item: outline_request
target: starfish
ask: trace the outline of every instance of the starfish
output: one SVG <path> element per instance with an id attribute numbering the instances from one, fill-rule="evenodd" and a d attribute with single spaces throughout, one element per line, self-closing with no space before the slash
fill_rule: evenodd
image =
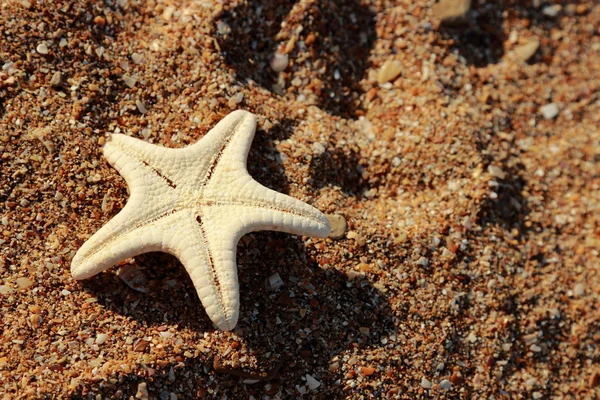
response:
<path id="1" fill-rule="evenodd" d="M 231 113 L 223 119 L 198 142 L 182 149 L 163 148 L 122 134 L 111 134 L 103 149 L 104 156 L 125 179 L 130 191 L 130 196 L 124 208 L 80 247 L 72 261 L 71 272 L 76 280 L 89 278 L 125 259 L 147 252 L 161 251 L 171 254 L 179 259 L 189 274 L 207 314 L 217 327 L 223 330 L 232 330 L 237 323 L 239 312 L 239 290 L 237 276 L 236 249 L 239 239 L 249 231 L 272 230 L 307 236 L 326 237 L 330 230 L 329 222 L 321 212 L 306 203 L 262 186 L 251 177 L 246 168 L 247 158 L 256 127 L 256 117 L 251 113 L 239 110 Z"/>

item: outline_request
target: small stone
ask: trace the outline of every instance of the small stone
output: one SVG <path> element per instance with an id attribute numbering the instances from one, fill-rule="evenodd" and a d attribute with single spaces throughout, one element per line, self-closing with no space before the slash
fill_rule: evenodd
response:
<path id="1" fill-rule="evenodd" d="M 18 285 L 19 289 L 26 289 L 30 287 L 35 283 L 29 279 L 24 277 L 21 277 L 16 279 L 17 287 Z"/>
<path id="2" fill-rule="evenodd" d="M 374 374 L 375 370 L 375 368 L 371 367 L 361 367 L 361 371 L 364 376 L 370 376 Z"/>
<path id="3" fill-rule="evenodd" d="M 55 87 L 60 86 L 60 85 L 62 81 L 62 75 L 60 71 L 55 71 L 50 81 L 50 84 Z"/>
<path id="4" fill-rule="evenodd" d="M 276 290 L 283 286 L 284 286 L 284 282 L 278 273 L 275 273 L 269 277 L 269 283 L 272 290 Z"/>
<path id="5" fill-rule="evenodd" d="M 573 291 L 574 296 L 579 297 L 583 296 L 585 293 L 585 284 L 583 283 L 577 283 L 574 288 Z"/>
<path id="6" fill-rule="evenodd" d="M 467 15 L 470 10 L 471 2 L 470 0 L 441 0 L 433 6 L 432 11 L 435 18 L 440 19 L 444 23 L 450 24 L 459 22 L 465 19 Z"/>
<path id="7" fill-rule="evenodd" d="M 274 72 L 281 72 L 285 70 L 287 68 L 289 60 L 289 56 L 287 54 L 275 53 L 272 58 L 270 62 L 270 65 Z"/>
<path id="8" fill-rule="evenodd" d="M 147 110 L 144 104 L 140 100 L 136 100 L 136 106 L 138 109 L 140 113 L 144 114 L 148 111 Z"/>
<path id="9" fill-rule="evenodd" d="M 533 38 L 528 42 L 520 46 L 516 47 L 512 52 L 513 57 L 517 60 L 523 62 L 527 62 L 537 51 L 540 45 L 540 42 L 538 38 Z"/>
<path id="10" fill-rule="evenodd" d="M 440 382 L 440 388 L 444 390 L 449 390 L 452 388 L 452 384 L 449 380 L 445 379 Z"/>
<path id="11" fill-rule="evenodd" d="M 539 352 L 543 349 L 541 347 L 535 344 L 533 344 L 530 346 L 530 350 L 532 350 L 534 352 Z"/>
<path id="12" fill-rule="evenodd" d="M 37 45 L 36 50 L 39 54 L 46 55 L 47 55 L 49 51 L 47 45 L 43 42 Z"/>
<path id="13" fill-rule="evenodd" d="M 314 390 L 318 388 L 321 384 L 320 382 L 310 375 L 309 374 L 305 374 L 307 375 L 305 376 L 307 384 L 310 390 Z"/>
<path id="14" fill-rule="evenodd" d="M 472 332 L 467 336 L 466 340 L 470 343 L 475 343 L 477 341 L 477 337 L 474 332 Z"/>
<path id="15" fill-rule="evenodd" d="M 500 179 L 504 179 L 506 177 L 506 173 L 500 168 L 492 165 L 489 165 L 488 168 L 488 172 L 493 176 Z"/>
<path id="16" fill-rule="evenodd" d="M 430 389 L 432 386 L 431 382 L 426 378 L 424 377 L 422 377 L 421 382 L 421 387 L 425 389 Z"/>
<path id="17" fill-rule="evenodd" d="M 102 334 L 98 334 L 95 340 L 95 343 L 99 345 L 100 345 L 106 342 L 107 338 L 108 338 L 108 334 L 100 333 Z"/>
<path id="18" fill-rule="evenodd" d="M 331 226 L 331 230 L 328 236 L 330 238 L 336 240 L 342 239 L 344 237 L 347 227 L 347 222 L 344 216 L 337 214 L 328 214 L 326 216 L 329 221 Z"/>
<path id="19" fill-rule="evenodd" d="M 142 383 L 138 384 L 136 395 L 135 397 L 138 399 L 144 400 L 148 400 L 149 398 L 149 394 L 147 388 L 147 384 L 144 382 L 140 382 Z"/>
<path id="20" fill-rule="evenodd" d="M 339 370 L 339 362 L 332 362 L 333 363 L 329 364 L 328 369 L 330 372 L 335 372 Z"/>
<path id="21" fill-rule="evenodd" d="M 138 80 L 128 75 L 123 75 L 122 78 L 124 82 L 129 88 L 133 88 L 135 85 L 137 81 Z"/>
<path id="22" fill-rule="evenodd" d="M 134 52 L 134 53 L 131 54 L 131 58 L 134 63 L 138 65 L 142 64 L 144 61 L 144 57 L 142 54 Z"/>
<path id="23" fill-rule="evenodd" d="M 416 264 L 421 266 L 423 267 L 427 267 L 429 264 L 429 262 L 427 258 L 422 256 L 417 260 Z"/>
<path id="24" fill-rule="evenodd" d="M 9 295 L 13 293 L 14 293 L 14 289 L 6 285 L 0 285 L 0 294 L 3 295 Z"/>
<path id="25" fill-rule="evenodd" d="M 557 16 L 561 10 L 562 9 L 561 5 L 557 4 L 553 5 L 550 5 L 546 6 L 542 9 L 542 13 L 546 16 L 553 18 Z"/>
<path id="26" fill-rule="evenodd" d="M 394 80 L 400 75 L 402 67 L 402 63 L 398 60 L 392 59 L 388 59 L 379 70 L 377 80 L 380 85 Z"/>
<path id="27" fill-rule="evenodd" d="M 221 35 L 225 35 L 231 33 L 231 27 L 225 22 L 221 20 L 220 19 L 217 23 L 217 32 Z"/>
<path id="28" fill-rule="evenodd" d="M 555 118 L 558 115 L 559 111 L 558 107 L 556 103 L 548 103 L 550 104 L 545 105 L 540 108 L 540 111 L 545 119 L 547 120 Z"/>
<path id="29" fill-rule="evenodd" d="M 532 398 L 536 400 L 539 399 L 541 399 L 543 397 L 542 393 L 538 392 L 533 392 L 532 394 Z"/>
<path id="30" fill-rule="evenodd" d="M 142 293 L 148 293 L 147 284 L 147 279 L 146 275 L 142 272 L 142 268 L 136 264 L 128 264 L 121 267 L 117 273 L 117 276 L 128 286 L 132 289 Z"/>
<path id="31" fill-rule="evenodd" d="M 450 378 L 451 383 L 454 385 L 458 385 L 462 383 L 463 383 L 463 379 L 462 375 L 459 370 L 454 370 Z"/>
<path id="32" fill-rule="evenodd" d="M 106 22 L 106 19 L 104 17 L 100 16 L 96 16 L 94 19 L 94 24 L 98 25 L 99 26 L 105 26 Z"/>
<path id="33" fill-rule="evenodd" d="M 322 155 L 326 150 L 325 146 L 321 143 L 318 142 L 314 142 L 312 145 L 313 154 L 317 156 Z"/>

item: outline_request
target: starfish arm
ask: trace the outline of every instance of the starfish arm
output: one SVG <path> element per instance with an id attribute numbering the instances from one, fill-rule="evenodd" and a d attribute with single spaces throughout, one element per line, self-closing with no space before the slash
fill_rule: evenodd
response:
<path id="1" fill-rule="evenodd" d="M 315 237 L 326 237 L 330 231 L 330 224 L 325 215 L 315 208 L 299 200 L 262 186 L 246 173 L 240 173 L 220 176 L 225 180 L 233 180 L 227 183 L 219 182 L 215 176 L 215 186 L 206 191 L 206 198 L 217 198 L 214 204 L 229 213 L 240 221 L 240 228 L 246 233 L 254 231 L 267 230 L 279 231 L 299 235 Z M 218 186 L 231 184 L 237 188 L 235 195 L 217 194 Z"/>
<path id="2" fill-rule="evenodd" d="M 189 170 L 198 171 L 204 171 L 208 169 L 210 160 L 204 159 L 196 154 L 195 145 L 179 149 L 167 148 L 148 143 L 132 137 L 121 134 L 111 134 L 108 139 L 103 150 L 105 156 L 109 163 L 116 168 L 126 180 L 129 187 L 134 189 L 140 176 L 153 176 L 156 181 L 174 188 L 187 182 Z"/>
<path id="3" fill-rule="evenodd" d="M 105 270 L 123 260 L 146 252 L 161 251 L 171 252 L 172 246 L 165 245 L 165 237 L 169 237 L 167 228 L 174 223 L 174 214 L 167 212 L 160 214 L 154 214 L 146 219 L 142 219 L 136 214 L 142 205 L 142 196 L 131 196 L 127 204 L 120 213 L 112 219 L 81 246 L 74 257 L 71 264 L 71 272 L 74 278 L 78 280 L 89 278 Z"/>
<path id="4" fill-rule="evenodd" d="M 214 224 L 220 221 L 204 219 L 206 216 L 188 209 L 185 221 L 179 225 L 180 230 L 174 237 L 175 250 L 171 253 L 180 260 L 189 274 L 208 316 L 220 330 L 232 330 L 237 323 L 239 312 L 239 293 L 236 258 L 236 246 L 239 238 L 232 232 Z"/>

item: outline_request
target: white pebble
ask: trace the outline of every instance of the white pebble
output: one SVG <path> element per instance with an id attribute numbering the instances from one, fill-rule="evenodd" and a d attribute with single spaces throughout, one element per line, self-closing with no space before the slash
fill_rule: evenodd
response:
<path id="1" fill-rule="evenodd" d="M 144 56 L 142 54 L 133 52 L 131 55 L 131 58 L 135 64 L 142 64 L 144 60 Z"/>
<path id="2" fill-rule="evenodd" d="M 23 277 L 19 278 L 17 278 L 16 281 L 17 284 L 20 289 L 25 289 L 31 287 L 34 283 L 34 282 L 27 278 Z"/>
<path id="3" fill-rule="evenodd" d="M 488 168 L 488 172 L 493 176 L 500 179 L 504 179 L 506 176 L 506 172 L 504 172 L 501 168 L 491 165 L 489 165 Z"/>
<path id="4" fill-rule="evenodd" d="M 13 293 L 14 291 L 14 289 L 6 285 L 0 285 L 0 294 L 5 295 L 9 295 Z"/>
<path id="5" fill-rule="evenodd" d="M 421 387 L 425 389 L 430 389 L 432 386 L 431 382 L 426 378 L 424 377 L 422 377 L 421 382 Z"/>
<path id="6" fill-rule="evenodd" d="M 43 42 L 36 47 L 36 50 L 39 54 L 46 55 L 48 54 L 48 49 L 47 45 Z"/>
<path id="7" fill-rule="evenodd" d="M 549 120 L 554 118 L 558 115 L 559 111 L 558 107 L 556 103 L 550 103 L 546 105 L 545 105 L 540 108 L 540 111 L 545 119 Z"/>
<path id="8" fill-rule="evenodd" d="M 322 144 L 318 142 L 314 142 L 312 145 L 313 154 L 317 155 L 322 155 L 326 150 L 325 146 Z"/>
<path id="9" fill-rule="evenodd" d="M 136 79 L 128 75 L 123 75 L 122 78 L 124 82 L 129 88 L 133 88 L 135 85 L 137 81 Z"/>
<path id="10" fill-rule="evenodd" d="M 96 344 L 100 345 L 106 342 L 108 335 L 103 333 L 99 334 L 98 334 L 95 341 Z"/>
<path id="11" fill-rule="evenodd" d="M 136 100 L 136 105 L 140 113 L 144 114 L 148 111 L 147 110 L 145 106 L 140 100 Z"/>
<path id="12" fill-rule="evenodd" d="M 578 283 L 574 286 L 573 293 L 576 297 L 580 297 L 584 295 L 585 293 L 585 284 L 583 283 Z"/>
<path id="13" fill-rule="evenodd" d="M 288 65 L 289 59 L 288 55 L 287 54 L 275 53 L 270 63 L 271 68 L 276 72 L 280 72 L 286 69 Z"/>
<path id="14" fill-rule="evenodd" d="M 471 343 L 475 343 L 477 340 L 477 336 L 472 332 L 471 332 L 466 339 L 467 341 Z"/>

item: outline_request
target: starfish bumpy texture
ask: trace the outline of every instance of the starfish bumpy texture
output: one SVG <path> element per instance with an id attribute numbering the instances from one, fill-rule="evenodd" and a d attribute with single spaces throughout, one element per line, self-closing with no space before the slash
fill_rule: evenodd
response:
<path id="1" fill-rule="evenodd" d="M 321 212 L 305 203 L 262 186 L 251 177 L 246 168 L 247 157 L 256 127 L 256 117 L 249 112 L 235 111 L 224 118 L 196 144 L 180 149 L 163 148 L 122 134 L 112 134 L 103 149 L 105 157 L 125 179 L 131 194 L 124 208 L 111 220 L 82 245 L 72 261 L 71 272 L 75 279 L 86 279 L 126 259 L 143 253 L 158 251 L 170 253 L 180 260 L 190 276 L 209 317 L 221 330 L 232 330 L 237 323 L 239 312 L 239 292 L 237 276 L 236 249 L 239 239 L 249 231 L 272 230 L 307 236 L 326 237 L 330 231 L 329 222 Z"/>

